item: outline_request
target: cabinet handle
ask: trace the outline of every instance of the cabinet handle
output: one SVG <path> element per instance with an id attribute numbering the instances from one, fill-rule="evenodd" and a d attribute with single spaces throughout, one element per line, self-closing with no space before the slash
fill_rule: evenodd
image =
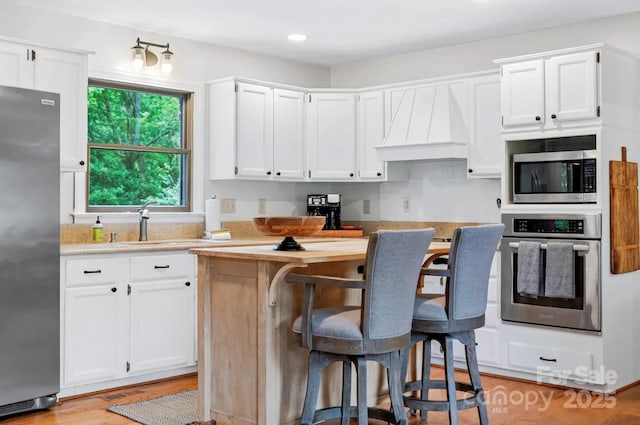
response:
<path id="1" fill-rule="evenodd" d="M 551 118 L 554 119 L 558 118 L 557 117 L 557 115 L 555 114 L 551 114 Z"/>
<path id="2" fill-rule="evenodd" d="M 354 173 L 350 173 L 349 176 L 350 177 L 354 177 Z"/>
<path id="3" fill-rule="evenodd" d="M 473 173 L 473 169 L 469 168 L 468 171 L 468 173 Z"/>
<path id="4" fill-rule="evenodd" d="M 111 292 L 115 293 L 116 291 L 117 293 L 117 289 L 118 288 L 115 287 L 111 288 Z"/>
<path id="5" fill-rule="evenodd" d="M 84 270 L 84 274 L 100 274 L 101 272 L 101 270 L 99 269 L 97 270 Z"/>
<path id="6" fill-rule="evenodd" d="M 377 176 L 379 177 L 383 175 L 382 174 L 381 172 L 377 172 Z"/>
<path id="7" fill-rule="evenodd" d="M 536 116 L 535 119 L 537 121 L 541 121 L 541 117 L 540 116 Z"/>
<path id="8" fill-rule="evenodd" d="M 80 160 L 82 161 L 79 161 L 79 165 L 84 166 L 85 165 L 85 161 L 84 160 Z"/>
<path id="9" fill-rule="evenodd" d="M 279 171 L 275 173 L 277 174 L 275 175 L 280 176 L 281 174 L 281 172 Z"/>
<path id="10" fill-rule="evenodd" d="M 266 175 L 270 175 L 273 173 L 271 171 L 267 171 L 266 174 Z"/>
<path id="11" fill-rule="evenodd" d="M 553 363 L 557 362 L 557 359 L 553 358 L 546 358 L 541 356 L 538 358 L 542 361 L 551 362 L 555 362 Z"/>
<path id="12" fill-rule="evenodd" d="M 185 286 L 189 287 L 191 284 L 190 282 L 185 282 Z"/>
<path id="13" fill-rule="evenodd" d="M 156 265 L 155 264 L 154 269 L 169 269 L 170 267 L 170 265 L 166 265 L 158 266 L 160 265 Z"/>

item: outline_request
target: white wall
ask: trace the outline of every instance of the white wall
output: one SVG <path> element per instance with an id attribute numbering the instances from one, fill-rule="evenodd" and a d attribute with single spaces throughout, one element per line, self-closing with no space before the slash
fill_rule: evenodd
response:
<path id="1" fill-rule="evenodd" d="M 201 84 L 209 80 L 234 75 L 263 80 L 310 87 L 329 87 L 330 73 L 329 68 L 305 64 L 155 33 L 142 32 L 138 30 L 80 18 L 39 11 L 24 7 L 2 5 L 0 16 L 0 36 L 15 38 L 54 47 L 81 49 L 95 52 L 89 59 L 89 75 L 121 74 L 126 76 L 166 79 L 169 83 L 174 82 Z M 151 73 L 143 74 L 134 73 L 131 68 L 131 49 L 137 37 L 147 41 L 162 43 L 169 42 L 174 53 L 174 69 L 169 79 Z M 274 199 L 273 208 L 280 212 L 289 214 L 305 201 L 299 193 L 306 193 L 306 189 L 301 189 L 302 184 L 259 185 L 267 196 Z M 211 182 L 207 180 L 204 187 L 205 196 L 215 193 L 230 197 L 236 193 L 243 195 L 238 204 L 238 218 L 255 215 L 251 203 L 246 204 L 244 198 L 247 192 L 243 183 Z M 63 174 L 61 181 L 61 223 L 68 223 L 72 221 L 74 179 L 72 174 Z M 203 157 L 195 159 L 205 162 Z"/>
<path id="2" fill-rule="evenodd" d="M 89 58 L 90 75 L 118 72 L 130 73 L 130 49 L 137 37 L 158 43 L 171 42 L 175 65 L 170 81 L 201 84 L 205 81 L 231 75 L 309 87 L 359 87 L 496 68 L 492 59 L 599 42 L 606 42 L 640 55 L 640 13 L 494 39 L 337 66 L 329 69 L 188 40 L 67 16 L 20 7 L 3 5 L 0 15 L 0 35 L 34 41 L 49 45 L 90 50 L 96 53 Z M 466 161 L 418 162 L 410 164 L 410 180 L 406 182 L 353 184 L 326 184 L 239 182 L 204 182 L 203 198 L 215 194 L 220 198 L 236 198 L 238 212 L 222 218 L 227 220 L 247 219 L 257 214 L 257 198 L 267 198 L 267 214 L 303 214 L 306 193 L 343 192 L 344 207 L 343 218 L 370 220 L 415 220 L 496 221 L 500 217 L 494 202 L 501 194 L 498 180 L 470 180 L 465 178 Z M 73 177 L 66 173 L 62 178 L 61 197 L 61 222 L 71 222 L 69 214 L 73 209 Z M 402 198 L 410 195 L 412 202 L 412 213 L 402 213 Z M 362 202 L 365 198 L 371 201 L 371 215 L 362 215 Z"/>
<path id="3" fill-rule="evenodd" d="M 485 70 L 495 69 L 494 59 L 603 42 L 627 50 L 640 58 L 640 13 L 626 15 L 528 33 L 394 56 L 336 66 L 331 68 L 331 86 L 337 88 L 361 87 Z M 362 202 L 350 201 L 349 216 L 356 215 L 363 219 L 449 221 L 499 221 L 499 213 L 495 202 L 500 196 L 499 180 L 468 180 L 464 177 L 466 166 L 466 161 L 437 163 L 411 163 L 409 183 L 385 183 L 380 186 L 379 202 L 376 206 L 377 217 L 362 215 Z M 412 213 L 408 214 L 402 212 L 402 197 L 412 197 Z M 349 198 L 356 199 L 355 191 L 346 189 Z M 375 196 L 368 192 L 366 196 Z"/>

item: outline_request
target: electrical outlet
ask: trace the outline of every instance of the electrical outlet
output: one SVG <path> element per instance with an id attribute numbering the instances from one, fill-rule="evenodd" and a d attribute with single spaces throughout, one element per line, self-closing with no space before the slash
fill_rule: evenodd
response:
<path id="1" fill-rule="evenodd" d="M 405 213 L 410 213 L 411 211 L 411 197 L 403 197 L 402 202 L 402 206 L 404 214 Z"/>
<path id="2" fill-rule="evenodd" d="M 234 199 L 221 199 L 220 208 L 220 212 L 223 213 L 227 214 L 231 214 L 236 212 L 236 200 Z"/>
<path id="3" fill-rule="evenodd" d="M 371 214 L 371 210 L 370 201 L 369 199 L 365 199 L 364 201 L 363 199 L 363 214 L 367 215 L 370 214 Z"/>
<path id="4" fill-rule="evenodd" d="M 267 202 L 265 198 L 259 198 L 258 201 L 258 214 L 266 214 L 267 205 Z"/>

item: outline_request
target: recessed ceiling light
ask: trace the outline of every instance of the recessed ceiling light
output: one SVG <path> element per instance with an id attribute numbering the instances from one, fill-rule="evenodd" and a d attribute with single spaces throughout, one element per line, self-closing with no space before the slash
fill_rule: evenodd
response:
<path id="1" fill-rule="evenodd" d="M 296 33 L 298 34 L 289 34 L 288 36 L 288 40 L 293 41 L 302 42 L 300 41 L 305 41 L 307 38 L 308 37 L 304 34 Z"/>

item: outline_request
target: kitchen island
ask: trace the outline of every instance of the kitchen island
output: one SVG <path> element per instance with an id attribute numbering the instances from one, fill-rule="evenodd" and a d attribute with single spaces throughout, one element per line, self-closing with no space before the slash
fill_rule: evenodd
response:
<path id="1" fill-rule="evenodd" d="M 329 275 L 358 278 L 358 266 L 363 265 L 367 246 L 367 239 L 311 243 L 301 241 L 307 250 L 290 252 L 274 251 L 272 245 L 192 249 L 191 253 L 198 255 L 198 358 L 199 418 L 205 421 L 213 419 L 232 424 L 245 425 L 251 424 L 268 425 L 289 424 L 298 421 L 302 410 L 306 381 L 308 351 L 297 346 L 291 330 L 292 322 L 300 314 L 304 289 L 301 285 L 283 284 L 284 278 L 288 272 Z M 326 371 L 320 390 L 318 407 L 339 404 L 341 383 L 340 368 L 333 365 Z M 342 303 L 355 305 L 360 303 L 360 291 L 337 288 L 317 288 L 315 306 L 324 306 Z M 386 380 L 380 368 L 370 368 L 368 376 L 368 399 L 374 404 L 386 390 L 383 384 Z M 435 254 L 447 252 L 450 244 L 433 242 L 428 251 Z"/>

